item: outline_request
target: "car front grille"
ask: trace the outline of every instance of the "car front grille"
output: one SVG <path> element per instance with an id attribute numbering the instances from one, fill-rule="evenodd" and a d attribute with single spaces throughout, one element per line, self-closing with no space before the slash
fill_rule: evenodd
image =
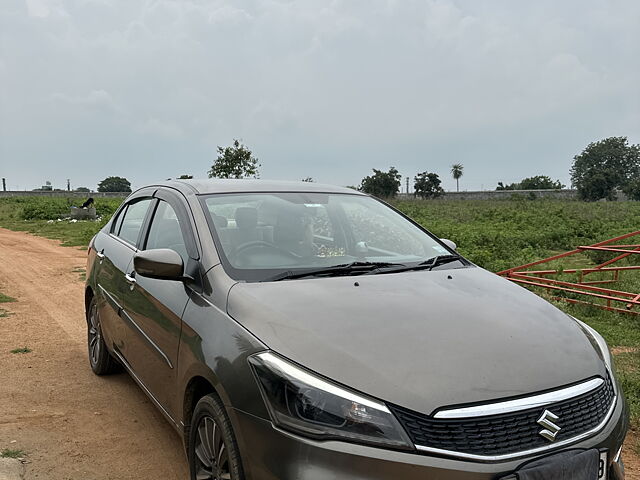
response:
<path id="1" fill-rule="evenodd" d="M 567 442 L 594 429 L 605 421 L 615 397 L 614 389 L 611 380 L 607 377 L 606 381 L 593 390 L 582 395 L 555 403 L 515 412 L 465 418 L 436 418 L 395 406 L 389 406 L 405 429 L 416 446 L 427 447 L 420 450 L 463 455 L 467 457 L 501 457 L 538 449 L 550 448 L 561 442 Z M 543 427 L 537 423 L 546 409 L 559 418 L 556 423 L 561 429 L 552 443 L 539 434 Z"/>

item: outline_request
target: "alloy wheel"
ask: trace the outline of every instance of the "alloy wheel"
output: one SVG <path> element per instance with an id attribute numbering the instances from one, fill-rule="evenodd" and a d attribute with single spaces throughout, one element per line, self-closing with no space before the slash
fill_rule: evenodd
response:
<path id="1" fill-rule="evenodd" d="M 229 458 L 227 449 L 222 434 L 222 430 L 211 416 L 206 415 L 200 421 L 198 425 L 198 433 L 196 437 L 195 451 L 196 457 L 196 480 L 231 480 L 231 474 L 229 470 Z"/>
<path id="2" fill-rule="evenodd" d="M 96 365 L 98 361 L 100 353 L 102 340 L 101 337 L 101 331 L 99 321 L 99 316 L 96 305 L 93 305 L 90 312 L 88 336 L 89 352 L 92 365 Z"/>

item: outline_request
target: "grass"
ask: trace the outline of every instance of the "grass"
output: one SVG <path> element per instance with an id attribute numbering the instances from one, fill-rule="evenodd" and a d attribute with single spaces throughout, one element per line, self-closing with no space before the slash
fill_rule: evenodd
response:
<path id="1" fill-rule="evenodd" d="M 17 300 L 16 299 L 0 292 L 0 303 L 5 303 L 14 302 Z M 5 318 L 9 316 L 10 314 L 6 309 L 2 308 L 0 308 L 0 318 Z"/>
<path id="2" fill-rule="evenodd" d="M 10 458 L 15 459 L 22 458 L 27 454 L 21 449 L 3 449 L 0 453 L 0 458 Z"/>
<path id="3" fill-rule="evenodd" d="M 73 273 L 77 273 L 79 278 L 79 280 L 84 281 L 86 280 L 86 269 L 82 267 L 75 267 L 72 271 Z"/>
<path id="4" fill-rule="evenodd" d="M 90 240 L 109 219 L 113 213 L 122 202 L 123 198 L 98 198 L 94 201 L 99 220 L 70 222 L 63 217 L 69 214 L 69 206 L 79 203 L 77 198 L 48 197 L 11 197 L 0 199 L 0 227 L 21 231 L 61 241 L 63 246 L 86 247 Z"/>
<path id="5" fill-rule="evenodd" d="M 32 351 L 30 348 L 26 347 L 19 347 L 21 348 L 17 348 L 10 351 L 10 353 L 15 354 L 22 354 L 31 353 Z"/>
<path id="6" fill-rule="evenodd" d="M 0 292 L 0 303 L 16 302 L 14 301 L 17 301 L 13 298 Z"/>
<path id="7" fill-rule="evenodd" d="M 395 206 L 439 236 L 453 240 L 458 244 L 460 252 L 478 265 L 495 272 L 548 256 L 556 252 L 571 250 L 576 246 L 588 244 L 637 230 L 640 223 L 640 202 L 602 202 L 588 203 L 576 201 L 542 200 L 530 201 L 526 200 L 444 201 L 395 201 Z"/>
<path id="8" fill-rule="evenodd" d="M 18 231 L 23 231 L 40 236 L 61 241 L 62 246 L 77 247 L 86 247 L 91 239 L 107 221 L 96 222 L 88 221 L 80 221 L 76 223 L 72 223 L 65 221 L 49 224 L 45 221 L 41 220 L 19 221 L 4 221 L 0 219 L 0 227 Z"/>

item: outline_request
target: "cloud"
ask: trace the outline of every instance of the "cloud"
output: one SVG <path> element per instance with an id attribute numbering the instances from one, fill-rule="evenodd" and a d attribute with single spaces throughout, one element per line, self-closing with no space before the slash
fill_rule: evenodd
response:
<path id="1" fill-rule="evenodd" d="M 79 106 L 94 110 L 108 110 L 121 113 L 125 110 L 120 106 L 116 104 L 110 94 L 104 90 L 100 89 L 101 90 L 94 90 L 85 95 L 73 96 L 63 93 L 56 92 L 51 95 L 51 101 L 63 104 L 61 108 L 65 108 L 64 104 L 74 106 Z"/>
<path id="2" fill-rule="evenodd" d="M 638 143 L 640 65 L 632 60 L 640 56 L 639 3 L 632 0 L 540 2 L 428 0 L 333 0 L 329 2 L 254 0 L 239 3 L 226 0 L 27 0 L 8 0 L 0 5 L 0 167 L 25 184 L 41 185 L 43 174 L 67 179 L 68 173 L 47 166 L 56 162 L 71 167 L 87 156 L 95 158 L 93 170 L 80 172 L 82 184 L 95 184 L 107 170 L 127 176 L 137 185 L 182 173 L 187 165 L 193 175 L 205 175 L 217 147 L 240 137 L 260 156 L 264 178 L 313 178 L 340 184 L 355 184 L 372 169 L 395 165 L 407 177 L 428 169 L 442 174 L 446 188 L 455 186 L 448 173 L 451 162 L 466 164 L 462 188 L 490 187 L 498 181 L 516 181 L 527 175 L 545 174 L 567 180 L 571 158 L 590 141 L 609 135 L 626 135 Z M 144 168 L 144 161 L 153 161 L 154 168 Z"/>
<path id="3" fill-rule="evenodd" d="M 27 9 L 30 16 L 39 17 L 46 17 L 49 15 L 50 11 L 47 0 L 26 0 Z"/>
<path id="4" fill-rule="evenodd" d="M 181 138 L 184 134 L 182 128 L 174 123 L 168 122 L 155 118 L 149 118 L 141 124 L 137 126 L 137 131 L 144 134 L 147 134 L 153 137 L 164 137 L 174 139 Z"/>

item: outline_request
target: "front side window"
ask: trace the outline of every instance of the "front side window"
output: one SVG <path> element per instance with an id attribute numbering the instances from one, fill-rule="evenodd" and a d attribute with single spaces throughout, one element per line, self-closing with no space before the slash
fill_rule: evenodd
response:
<path id="1" fill-rule="evenodd" d="M 405 266 L 424 262 L 435 257 L 452 253 L 433 237 L 384 204 L 368 196 L 348 194 L 294 193 L 279 193 L 220 194 L 204 196 L 203 203 L 225 266 L 233 278 L 251 281 L 267 280 L 281 273 L 303 271 L 355 263 L 361 264 L 382 263 Z"/>
<path id="2" fill-rule="evenodd" d="M 187 264 L 188 256 L 186 246 L 179 219 L 173 207 L 167 202 L 160 200 L 156 209 L 149 231 L 145 248 L 148 249 L 155 249 L 164 248 L 176 251 L 182 258 L 185 266 Z"/>
<path id="3" fill-rule="evenodd" d="M 152 199 L 147 198 L 128 205 L 120 225 L 116 225 L 119 229 L 113 232 L 118 237 L 135 246 L 146 215 L 147 211 Z"/>

